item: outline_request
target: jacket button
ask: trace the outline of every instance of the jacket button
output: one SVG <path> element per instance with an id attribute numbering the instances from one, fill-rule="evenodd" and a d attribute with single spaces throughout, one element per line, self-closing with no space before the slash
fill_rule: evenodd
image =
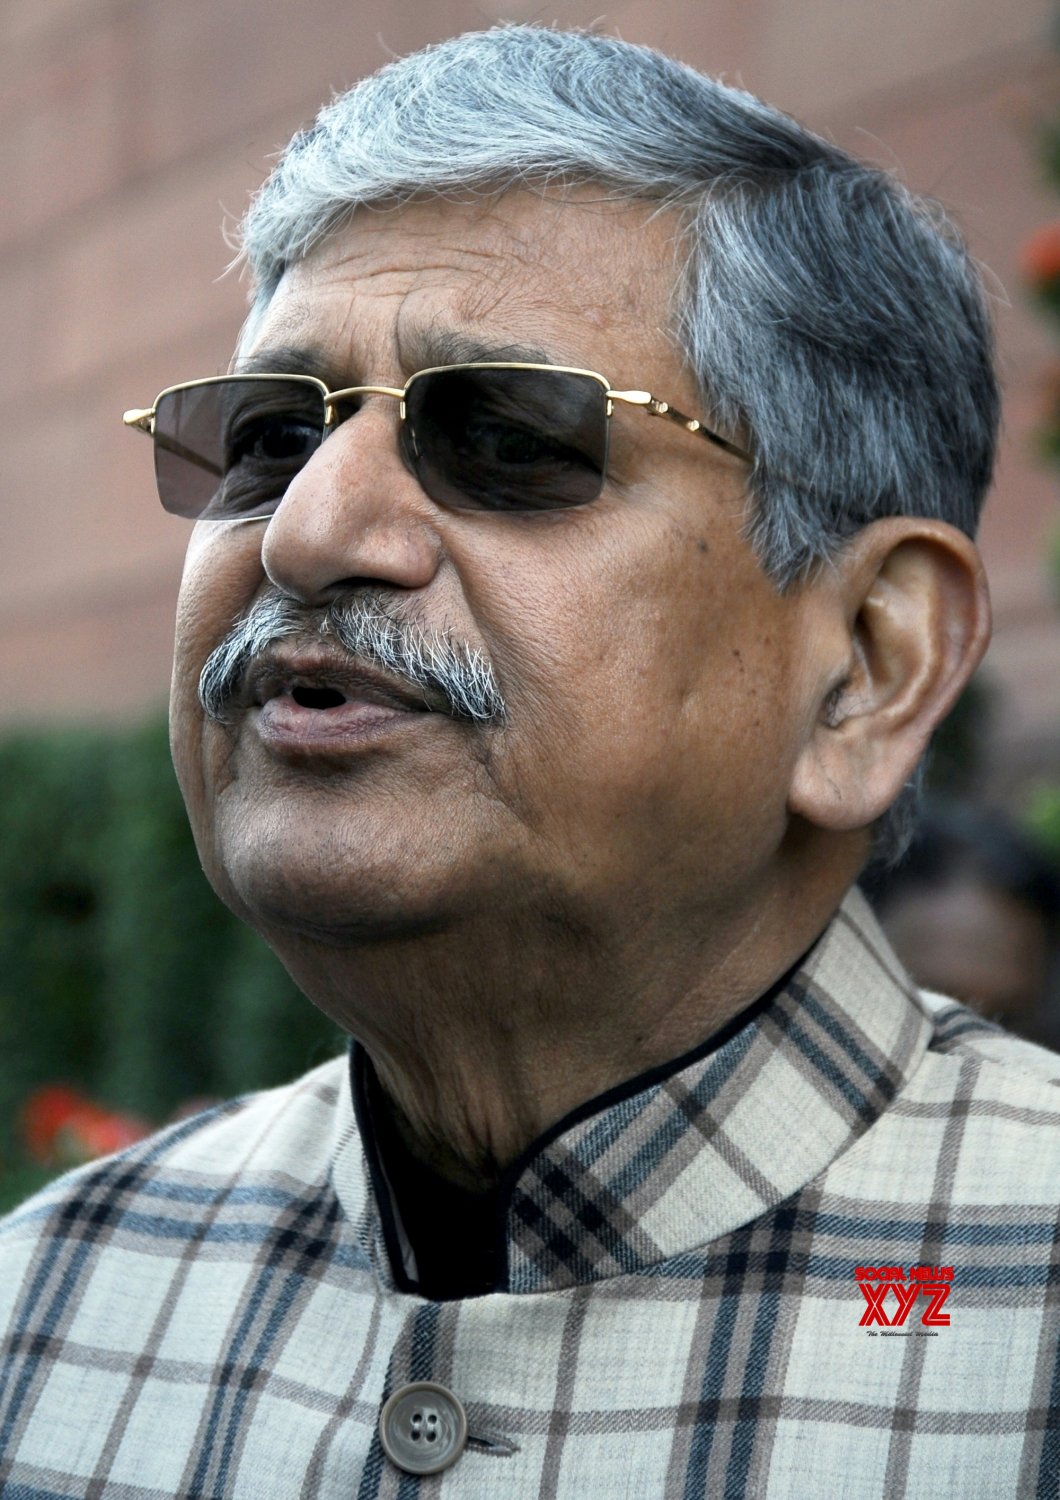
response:
<path id="1" fill-rule="evenodd" d="M 459 1400 L 443 1386 L 429 1382 L 418 1382 L 402 1386 L 391 1395 L 382 1408 L 379 1421 L 380 1438 L 386 1455 L 399 1468 L 406 1472 L 421 1475 L 437 1473 L 455 1463 L 466 1445 L 468 1430 L 466 1414 Z"/>

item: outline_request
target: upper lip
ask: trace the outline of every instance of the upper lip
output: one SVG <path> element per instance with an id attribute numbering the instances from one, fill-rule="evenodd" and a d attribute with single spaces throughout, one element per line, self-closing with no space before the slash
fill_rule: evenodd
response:
<path id="1" fill-rule="evenodd" d="M 446 710 L 439 696 L 428 689 L 409 684 L 355 658 L 315 646 L 301 649 L 269 649 L 254 659 L 246 673 L 240 698 L 246 706 L 259 706 L 300 686 L 339 691 L 346 699 L 371 702 L 405 711 Z"/>

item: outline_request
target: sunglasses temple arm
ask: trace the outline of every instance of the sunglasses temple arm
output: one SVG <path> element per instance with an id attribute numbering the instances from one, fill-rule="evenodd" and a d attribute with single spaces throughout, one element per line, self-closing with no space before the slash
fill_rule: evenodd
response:
<path id="1" fill-rule="evenodd" d="M 720 435 L 697 419 L 690 418 L 665 402 L 654 401 L 645 408 L 649 415 L 666 417 L 689 432 L 701 436 L 725 451 L 747 461 L 753 461 L 753 455 L 742 447 Z"/>
<path id="2" fill-rule="evenodd" d="M 123 417 L 124 424 L 152 438 L 157 446 L 183 459 L 194 466 L 219 477 L 223 471 L 200 454 L 184 446 L 174 439 L 158 431 L 155 420 L 154 409 L 126 411 Z"/>
<path id="3" fill-rule="evenodd" d="M 223 471 L 220 467 L 210 461 L 200 454 L 188 448 L 174 439 L 155 431 L 154 440 L 158 447 L 211 474 L 220 477 Z"/>
<path id="4" fill-rule="evenodd" d="M 655 398 L 647 391 L 624 391 L 608 390 L 607 395 L 610 401 L 616 400 L 638 407 L 652 417 L 665 417 L 692 434 L 701 436 L 722 449 L 746 461 L 753 462 L 753 456 L 749 451 L 715 432 L 698 419 L 689 417 L 666 402 Z"/>

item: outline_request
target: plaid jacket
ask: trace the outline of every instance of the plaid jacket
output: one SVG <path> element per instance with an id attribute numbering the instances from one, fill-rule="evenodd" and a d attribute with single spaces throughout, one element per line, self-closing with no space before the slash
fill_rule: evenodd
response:
<path id="1" fill-rule="evenodd" d="M 355 1122 L 344 1061 L 181 1126 L 60 1181 L 8 1219 L 0 1235 L 0 1327 L 7 1328 L 0 1389 L 0 1495 L 7 1500 L 163 1500 L 168 1497 L 574 1500 L 706 1496 L 806 1500 L 1057 1496 L 1060 1479 L 1060 1129 L 1053 1056 L 1010 1038 L 949 1002 L 916 996 L 855 893 L 793 979 L 721 1048 L 565 1127 L 528 1160 L 507 1201 L 507 1290 L 464 1301 L 432 1303 L 397 1287 Z M 462 1399 L 470 1438 L 456 1464 L 431 1478 L 402 1473 L 383 1452 L 377 1431 L 381 1403 L 405 1382 L 436 1380 Z"/>

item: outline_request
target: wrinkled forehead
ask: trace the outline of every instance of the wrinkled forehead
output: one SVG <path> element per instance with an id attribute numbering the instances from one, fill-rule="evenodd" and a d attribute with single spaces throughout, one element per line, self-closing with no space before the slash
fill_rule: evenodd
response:
<path id="1" fill-rule="evenodd" d="M 240 343 L 239 356 L 257 356 L 262 349 L 309 347 L 329 351 L 342 367 L 333 373 L 347 379 L 351 365 L 364 369 L 364 378 L 395 378 L 395 368 L 366 370 L 365 359 L 410 372 L 431 364 L 486 357 L 529 357 L 579 365 L 620 358 L 631 368 L 661 361 L 671 378 L 677 349 L 672 334 L 680 241 L 674 216 L 646 203 L 617 202 L 603 190 L 584 186 L 558 194 L 521 190 L 469 202 L 425 197 L 391 209 L 362 207 L 286 271 L 269 303 L 249 320 Z"/>

